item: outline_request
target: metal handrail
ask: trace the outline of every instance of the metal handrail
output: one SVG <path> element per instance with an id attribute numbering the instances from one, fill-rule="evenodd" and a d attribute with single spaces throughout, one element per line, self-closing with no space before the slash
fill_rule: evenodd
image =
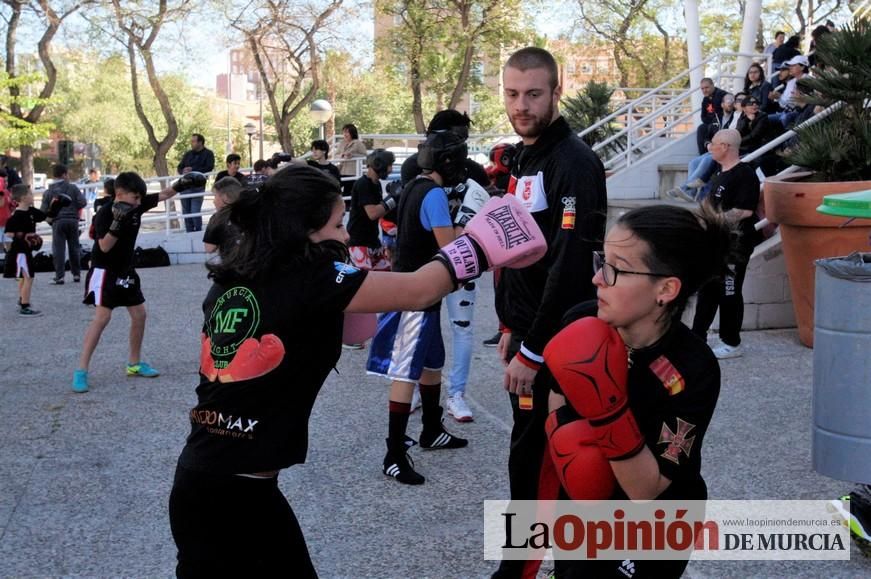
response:
<path id="1" fill-rule="evenodd" d="M 670 132 L 675 135 L 673 128 L 686 123 L 699 109 L 691 109 L 688 114 L 683 112 L 686 108 L 686 100 L 699 90 L 698 86 L 682 89 L 674 89 L 668 87 L 687 78 L 691 73 L 712 63 L 716 62 L 716 74 L 712 75 L 717 84 L 724 79 L 742 79 L 743 75 L 727 72 L 736 66 L 740 58 L 764 59 L 770 63 L 770 55 L 760 55 L 753 53 L 729 52 L 719 52 L 709 56 L 697 65 L 682 72 L 654 88 L 647 91 L 640 97 L 631 101 L 579 133 L 583 137 L 615 122 L 619 125 L 622 118 L 626 119 L 621 128 L 593 147 L 594 151 L 600 151 L 616 144 L 622 139 L 626 140 L 626 147 L 607 160 L 607 166 L 611 167 L 623 163 L 628 166 L 633 162 L 632 155 L 653 138 Z M 640 130 L 650 129 L 650 133 L 646 134 L 638 141 L 633 140 L 633 136 Z M 666 127 L 650 126 L 664 117 Z M 665 91 L 670 94 L 664 105 L 656 100 L 665 96 Z M 634 118 L 639 112 L 643 115 L 640 119 Z M 670 116 L 679 120 L 669 120 Z"/>

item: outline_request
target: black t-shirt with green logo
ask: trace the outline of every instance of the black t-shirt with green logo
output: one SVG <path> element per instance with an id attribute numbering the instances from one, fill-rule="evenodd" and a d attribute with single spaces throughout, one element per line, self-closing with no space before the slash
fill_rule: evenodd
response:
<path id="1" fill-rule="evenodd" d="M 307 453 L 309 417 L 317 395 L 330 370 L 334 368 L 341 352 L 343 312 L 363 282 L 367 272 L 325 258 L 276 275 L 266 283 L 214 284 L 203 304 L 204 320 L 200 358 L 200 383 L 197 389 L 198 403 L 190 412 L 191 432 L 178 462 L 184 467 L 223 474 L 260 472 L 280 469 L 304 461 Z"/>

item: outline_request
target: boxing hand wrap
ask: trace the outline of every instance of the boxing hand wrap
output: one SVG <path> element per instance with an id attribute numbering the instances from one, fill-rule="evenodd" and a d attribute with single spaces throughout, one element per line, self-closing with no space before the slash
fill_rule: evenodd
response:
<path id="1" fill-rule="evenodd" d="M 484 188 L 472 179 L 468 179 L 465 183 L 465 190 L 460 204 L 454 217 L 454 225 L 465 228 L 468 223 L 484 206 L 491 197 Z"/>
<path id="2" fill-rule="evenodd" d="M 548 415 L 545 425 L 549 451 L 562 486 L 572 500 L 602 500 L 610 498 L 614 492 L 616 481 L 609 463 L 597 444 L 594 432 L 587 421 L 579 418 L 568 406 L 564 406 Z"/>
<path id="3" fill-rule="evenodd" d="M 541 231 L 527 210 L 512 195 L 500 198 L 496 197 L 489 199 L 477 214 L 467 222 L 464 234 L 442 248 L 434 258 L 444 264 L 456 285 L 479 277 L 486 270 L 497 267 L 522 268 L 537 262 L 547 252 L 547 246 Z"/>
<path id="4" fill-rule="evenodd" d="M 118 201 L 113 203 L 112 208 L 113 221 L 112 222 L 109 229 L 110 233 L 117 235 L 124 226 L 130 216 L 135 208 L 133 205 L 125 202 Z"/>
<path id="5" fill-rule="evenodd" d="M 627 387 L 628 364 L 625 346 L 618 332 L 606 323 L 594 317 L 586 317 L 574 322 L 562 330 L 549 342 L 544 351 L 544 360 L 572 408 L 581 416 L 588 419 L 603 454 L 610 460 L 619 460 L 632 457 L 644 448 L 644 441 L 633 415 L 628 406 Z"/>
<path id="6" fill-rule="evenodd" d="M 194 188 L 204 188 L 206 184 L 207 180 L 206 176 L 200 172 L 192 171 L 185 174 L 175 181 L 173 182 L 171 186 L 173 190 L 179 193 Z"/>

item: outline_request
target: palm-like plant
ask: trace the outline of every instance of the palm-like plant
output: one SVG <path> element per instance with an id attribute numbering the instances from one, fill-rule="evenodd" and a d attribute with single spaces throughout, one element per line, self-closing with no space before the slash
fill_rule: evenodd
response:
<path id="1" fill-rule="evenodd" d="M 605 83 L 589 81 L 583 89 L 574 96 L 564 98 L 561 103 L 563 116 L 574 131 L 579 132 L 591 126 L 611 114 L 612 108 L 610 103 L 614 90 Z M 591 147 L 616 133 L 618 129 L 608 123 L 596 130 L 584 135 L 583 140 Z M 613 151 L 622 149 L 625 145 L 622 139 L 618 139 L 603 150 L 607 157 Z"/>
<path id="2" fill-rule="evenodd" d="M 828 119 L 814 125 L 797 129 L 799 143 L 783 156 L 788 162 L 816 171 L 818 181 L 854 181 L 871 179 L 871 110 L 868 105 L 871 94 L 871 21 L 857 18 L 851 25 L 820 38 L 816 52 L 817 64 L 813 77 L 805 77 L 798 81 L 799 87 L 807 94 L 809 103 L 827 106 L 843 101 L 843 106 Z"/>

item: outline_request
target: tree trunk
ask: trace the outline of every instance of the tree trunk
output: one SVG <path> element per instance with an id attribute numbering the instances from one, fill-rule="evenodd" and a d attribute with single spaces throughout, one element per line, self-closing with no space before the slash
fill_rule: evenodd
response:
<path id="1" fill-rule="evenodd" d="M 34 173 L 33 160 L 34 152 L 32 147 L 28 145 L 23 145 L 18 149 L 20 150 L 21 174 L 22 181 L 32 187 L 33 185 L 33 177 Z"/>

